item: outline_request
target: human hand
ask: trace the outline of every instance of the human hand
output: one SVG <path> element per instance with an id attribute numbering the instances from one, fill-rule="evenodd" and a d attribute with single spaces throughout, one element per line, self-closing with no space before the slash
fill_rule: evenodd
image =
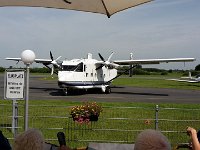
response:
<path id="1" fill-rule="evenodd" d="M 187 127 L 187 134 L 191 136 L 194 135 L 198 134 L 197 133 L 196 129 L 195 129 L 191 127 Z"/>

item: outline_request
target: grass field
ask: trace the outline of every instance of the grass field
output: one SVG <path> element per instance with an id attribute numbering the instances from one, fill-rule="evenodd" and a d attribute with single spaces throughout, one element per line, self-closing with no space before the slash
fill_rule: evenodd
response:
<path id="1" fill-rule="evenodd" d="M 191 83 L 184 82 L 170 81 L 165 79 L 175 78 L 179 78 L 181 76 L 175 75 L 177 76 L 171 75 L 166 76 L 156 75 L 153 76 L 149 75 L 145 76 L 137 75 L 136 75 L 131 78 L 129 77 L 122 77 L 117 79 L 113 81 L 113 85 L 124 85 L 128 86 L 143 87 L 161 88 L 170 88 L 181 89 L 185 89 L 200 90 L 200 83 Z"/>
<path id="2" fill-rule="evenodd" d="M 142 130 L 148 128 L 155 128 L 155 109 L 156 103 L 139 103 L 113 102 L 115 103 L 105 102 L 100 103 L 104 109 L 97 123 L 91 124 L 88 126 L 82 126 L 74 124 L 72 120 L 65 118 L 68 116 L 69 118 L 70 106 L 82 104 L 79 102 L 61 100 L 47 100 L 43 101 L 31 100 L 29 102 L 29 123 L 30 127 L 40 128 L 44 132 L 45 138 L 56 138 L 55 135 L 59 130 L 52 130 L 59 127 L 65 128 L 65 133 L 71 136 L 70 139 L 72 140 L 70 145 L 74 147 L 87 146 L 87 140 L 95 140 L 100 141 L 103 139 L 108 141 L 113 140 L 123 141 L 125 139 L 129 142 L 133 142 L 138 133 Z M 159 112 L 159 127 L 167 136 L 172 144 L 174 145 L 181 142 L 187 142 L 188 138 L 185 133 L 186 126 L 192 126 L 198 129 L 200 126 L 200 104 L 164 104 L 159 104 L 160 111 Z M 165 78 L 178 77 L 178 75 L 159 76 L 135 76 L 131 78 L 124 76 L 115 80 L 112 85 L 121 85 L 143 87 L 168 88 L 191 89 L 200 90 L 200 85 L 198 84 L 183 83 L 172 81 L 166 81 Z M 0 118 L 1 124 L 11 124 L 12 108 L 12 101 L 0 100 Z M 19 101 L 19 116 L 24 116 L 24 101 Z M 19 123 L 22 127 L 19 131 L 23 131 L 23 117 L 20 117 Z M 7 137 L 12 137 L 11 133 L 4 129 Z M 148 125 L 144 124 L 145 120 L 150 120 L 152 123 Z M 121 132 L 114 132 L 116 129 L 121 129 Z M 95 101 L 95 99 L 88 99 L 88 101 Z M 54 116 L 59 116 L 60 118 L 55 119 Z M 128 134 L 124 135 L 125 129 Z M 120 119 L 110 119 L 112 118 L 122 118 Z M 111 129 L 113 131 L 108 131 L 107 129 Z M 59 143 L 54 141 L 57 145 Z M 106 131 L 101 129 L 106 129 Z"/>
<path id="3" fill-rule="evenodd" d="M 121 86 L 127 86 L 144 87 L 161 88 L 168 88 L 181 89 L 185 89 L 200 90 L 200 83 L 190 83 L 184 82 L 170 81 L 165 79 L 175 79 L 173 78 L 177 79 L 181 77 L 183 75 L 180 73 L 170 73 L 167 75 L 133 75 L 133 77 L 123 76 L 120 77 L 116 79 L 112 82 L 112 85 Z M 53 78 L 47 75 L 48 76 L 42 79 L 49 80 L 57 80 L 57 78 L 55 75 L 54 78 Z"/>
<path id="4" fill-rule="evenodd" d="M 43 101 L 29 100 L 29 127 L 34 128 L 39 128 L 43 133 L 46 139 L 56 139 L 56 133 L 59 131 L 63 131 L 67 136 L 67 140 L 69 145 L 73 147 L 79 147 L 87 145 L 88 141 L 92 141 L 103 142 L 108 141 L 124 143 L 132 143 L 136 137 L 139 132 L 144 129 L 150 128 L 155 129 L 155 103 L 135 103 L 117 102 L 111 103 L 105 102 L 99 103 L 103 106 L 103 111 L 99 119 L 96 123 L 85 125 L 79 125 L 73 122 L 69 115 L 70 111 L 70 106 L 79 105 L 82 103 L 80 102 L 76 102 L 60 100 L 47 100 Z M 200 125 L 200 105 L 194 104 L 186 105 L 188 104 L 159 104 L 159 128 L 169 139 L 173 146 L 179 143 L 184 142 L 184 143 L 188 141 L 188 136 L 184 133 L 187 126 L 192 126 L 198 129 Z M 0 100 L 0 109 L 1 113 L 0 117 L 1 123 L 7 124 L 11 124 L 12 109 L 11 105 L 11 101 Z M 24 101 L 19 101 L 19 116 L 21 116 L 19 119 L 20 133 L 23 129 Z M 3 130 L 7 137 L 12 137 L 12 133 L 4 129 Z M 150 125 L 145 123 L 146 119 L 150 121 Z M 58 144 L 58 142 L 49 140 L 53 143 Z"/>

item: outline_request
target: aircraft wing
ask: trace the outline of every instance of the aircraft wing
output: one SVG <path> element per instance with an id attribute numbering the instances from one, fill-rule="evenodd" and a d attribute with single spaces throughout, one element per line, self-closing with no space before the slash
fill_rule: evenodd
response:
<path id="1" fill-rule="evenodd" d="M 39 63 L 45 64 L 46 65 L 51 64 L 52 60 L 50 59 L 35 59 L 34 62 Z M 22 61 L 21 58 L 6 58 L 6 60 L 20 61 Z"/>
<path id="2" fill-rule="evenodd" d="M 198 83 L 200 81 L 194 80 L 190 80 L 176 79 L 165 79 L 167 80 L 174 81 L 183 82 L 194 83 Z"/>
<path id="3" fill-rule="evenodd" d="M 20 61 L 21 61 L 21 58 L 4 58 L 7 60 Z"/>
<path id="4" fill-rule="evenodd" d="M 52 60 L 50 59 L 35 59 L 35 62 L 38 63 L 47 64 L 51 64 Z"/>
<path id="5" fill-rule="evenodd" d="M 168 59 L 146 59 L 130 60 L 116 60 L 112 62 L 120 65 L 124 65 L 137 64 L 158 64 L 162 63 L 175 62 L 188 62 L 195 61 L 195 58 L 172 58 Z"/>

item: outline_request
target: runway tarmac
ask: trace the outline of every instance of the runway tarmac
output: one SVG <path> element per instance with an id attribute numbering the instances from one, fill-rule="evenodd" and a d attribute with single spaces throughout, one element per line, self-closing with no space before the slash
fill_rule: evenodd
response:
<path id="1" fill-rule="evenodd" d="M 91 100 L 105 102 L 138 102 L 159 103 L 191 103 L 200 104 L 200 89 L 199 91 L 195 90 L 185 90 L 169 89 L 147 88 L 130 87 L 124 86 L 118 87 L 113 87 L 111 88 L 112 92 L 111 94 L 102 94 L 88 93 L 80 95 L 76 95 L 64 96 L 63 95 L 60 89 L 58 88 L 56 80 L 52 81 L 41 80 L 42 76 L 35 76 L 31 75 L 30 78 L 30 88 L 29 99 L 32 100 L 56 100 L 77 101 L 84 101 Z M 0 74 L 0 84 L 1 82 L 0 91 L 0 98 L 4 100 L 4 74 Z"/>

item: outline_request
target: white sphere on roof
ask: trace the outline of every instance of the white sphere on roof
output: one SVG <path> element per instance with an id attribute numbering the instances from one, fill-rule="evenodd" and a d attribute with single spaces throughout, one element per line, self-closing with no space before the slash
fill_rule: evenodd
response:
<path id="1" fill-rule="evenodd" d="M 34 61 L 36 57 L 34 52 L 31 50 L 24 50 L 21 54 L 21 58 L 24 63 L 27 64 L 32 64 Z"/>

